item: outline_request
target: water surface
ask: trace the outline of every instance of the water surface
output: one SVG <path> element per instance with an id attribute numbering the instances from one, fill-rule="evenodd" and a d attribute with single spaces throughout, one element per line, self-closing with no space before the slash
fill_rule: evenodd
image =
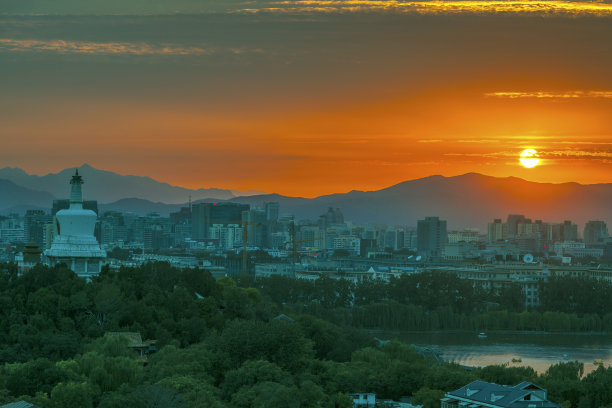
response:
<path id="1" fill-rule="evenodd" d="M 497 364 L 507 364 L 511 366 L 530 366 L 540 373 L 545 372 L 550 365 L 560 362 L 571 361 L 578 361 L 583 363 L 587 373 L 597 368 L 593 361 L 602 360 L 605 366 L 612 364 L 612 334 L 574 333 L 509 332 L 486 332 L 487 338 L 479 338 L 477 332 L 384 332 L 376 337 L 397 338 L 405 342 L 434 349 L 445 360 L 468 366 L 483 366 Z M 513 361 L 520 358 L 520 362 Z"/>

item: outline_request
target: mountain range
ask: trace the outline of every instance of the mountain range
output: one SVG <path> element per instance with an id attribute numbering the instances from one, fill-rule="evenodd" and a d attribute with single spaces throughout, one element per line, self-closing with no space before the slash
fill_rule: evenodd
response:
<path id="1" fill-rule="evenodd" d="M 166 215 L 186 205 L 186 198 L 191 194 L 196 203 L 206 201 L 228 201 L 260 206 L 267 202 L 279 202 L 283 213 L 293 214 L 299 219 L 315 219 L 330 207 L 341 209 L 346 220 L 361 223 L 400 225 L 416 225 L 416 221 L 427 216 L 437 216 L 448 221 L 448 227 L 453 229 L 469 227 L 486 228 L 486 224 L 496 218 L 505 219 L 508 214 L 523 214 L 530 218 L 553 222 L 559 222 L 568 219 L 582 226 L 588 220 L 603 220 L 612 225 L 612 184 L 544 183 L 532 182 L 513 177 L 501 178 L 472 173 L 452 177 L 434 176 L 407 181 L 376 191 L 354 191 L 311 198 L 291 197 L 273 194 L 241 195 L 233 190 L 211 189 L 190 190 L 161 183 L 147 177 L 123 176 L 84 165 L 79 168 L 89 189 L 84 191 L 85 199 L 98 199 L 101 211 L 114 210 L 143 214 L 154 212 Z M 68 182 L 75 169 L 67 169 L 57 174 L 40 177 L 28 175 L 20 169 L 0 169 L 0 210 L 28 206 L 50 208 L 53 197 L 68 197 Z M 13 175 L 8 181 L 6 175 Z"/>
<path id="2" fill-rule="evenodd" d="M 448 221 L 448 227 L 453 229 L 473 227 L 486 231 L 486 224 L 496 218 L 505 219 L 508 214 L 522 214 L 534 220 L 539 219 L 549 222 L 560 222 L 568 219 L 581 225 L 590 220 L 604 220 L 610 225 L 612 221 L 612 183 L 585 185 L 575 183 L 565 183 L 559 184 L 531 182 L 515 177 L 500 178 L 474 173 L 470 173 L 459 176 L 445 177 L 437 175 L 403 182 L 387 188 L 375 191 L 352 191 L 348 193 L 323 196 L 311 199 L 267 195 L 235 198 L 230 201 L 259 205 L 267 201 L 279 201 L 282 211 L 293 213 L 299 218 L 315 218 L 324 213 L 328 207 L 340 208 L 346 220 L 363 223 L 416 226 L 416 221 L 427 216 L 437 216 Z"/>
<path id="3" fill-rule="evenodd" d="M 51 206 L 54 197 L 51 193 L 31 189 L 18 185 L 10 180 L 0 179 L 0 207 L 3 211 L 1 212 L 13 212 L 18 213 L 25 212 L 25 209 L 42 209 Z"/>
<path id="4" fill-rule="evenodd" d="M 243 192 L 232 190 L 214 188 L 198 189 L 193 190 L 160 182 L 148 177 L 129 175 L 122 175 L 108 171 L 97 169 L 87 164 L 83 164 L 78 169 L 85 181 L 83 192 L 86 199 L 107 203 L 133 197 L 155 202 L 160 202 L 172 204 L 187 202 L 190 196 L 194 200 L 209 198 L 224 200 L 243 195 L 261 194 L 261 191 Z M 68 184 L 76 168 L 68 168 L 56 173 L 41 176 L 28 174 L 23 169 L 6 167 L 0 170 L 0 179 L 8 180 L 18 185 L 29 189 L 47 192 L 58 198 L 68 197 L 70 190 Z"/>

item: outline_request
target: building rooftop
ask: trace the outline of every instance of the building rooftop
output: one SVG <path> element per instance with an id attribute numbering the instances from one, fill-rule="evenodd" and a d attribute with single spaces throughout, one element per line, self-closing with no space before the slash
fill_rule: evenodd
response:
<path id="1" fill-rule="evenodd" d="M 0 408 L 39 408 L 38 406 L 22 400 L 22 401 L 15 402 L 0 406 Z"/>
<path id="2" fill-rule="evenodd" d="M 479 381 L 474 381 L 469 384 L 454 391 L 448 392 L 442 402 L 448 402 L 456 400 L 458 406 L 473 407 L 482 406 L 512 408 L 560 408 L 557 404 L 551 402 L 546 399 L 546 390 L 530 382 L 523 382 L 514 386 L 501 385 Z"/>

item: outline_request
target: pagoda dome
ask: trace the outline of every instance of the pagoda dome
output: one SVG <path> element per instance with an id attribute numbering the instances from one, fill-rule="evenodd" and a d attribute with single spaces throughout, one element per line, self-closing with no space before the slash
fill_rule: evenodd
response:
<path id="1" fill-rule="evenodd" d="M 58 229 L 59 235 L 66 236 L 93 236 L 97 217 L 95 211 L 84 209 L 82 203 L 82 193 L 81 186 L 83 183 L 82 178 L 78 173 L 78 168 L 70 183 L 71 185 L 70 208 L 61 210 L 56 213 L 56 218 L 58 222 Z"/>
<path id="2" fill-rule="evenodd" d="M 59 235 L 80 236 L 89 236 L 93 235 L 97 218 L 96 214 L 94 211 L 81 208 L 77 209 L 70 208 L 58 211 L 56 214 L 56 218 L 59 224 L 58 229 Z"/>

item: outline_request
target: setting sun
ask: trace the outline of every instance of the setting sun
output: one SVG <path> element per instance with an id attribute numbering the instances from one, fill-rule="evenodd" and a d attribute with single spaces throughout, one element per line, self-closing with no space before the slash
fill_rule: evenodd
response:
<path id="1" fill-rule="evenodd" d="M 526 149 L 520 153 L 520 162 L 523 166 L 528 168 L 532 168 L 538 165 L 540 160 L 539 156 L 535 150 L 531 149 Z"/>

